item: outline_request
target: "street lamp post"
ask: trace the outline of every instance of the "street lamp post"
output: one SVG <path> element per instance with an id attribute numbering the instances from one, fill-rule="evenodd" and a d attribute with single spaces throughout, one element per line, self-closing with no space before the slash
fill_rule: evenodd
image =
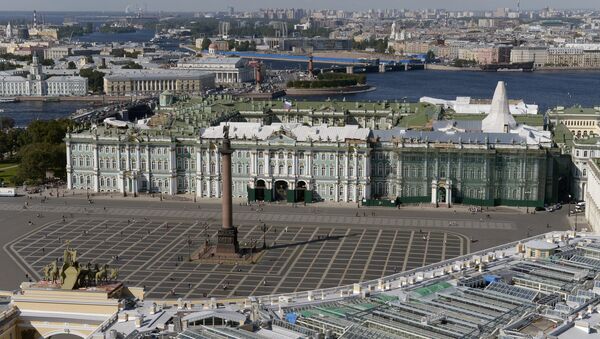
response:
<path id="1" fill-rule="evenodd" d="M 529 211 L 528 206 L 529 197 L 531 193 L 531 191 L 525 191 L 524 194 L 525 194 L 526 202 L 526 212 L 528 215 Z"/>

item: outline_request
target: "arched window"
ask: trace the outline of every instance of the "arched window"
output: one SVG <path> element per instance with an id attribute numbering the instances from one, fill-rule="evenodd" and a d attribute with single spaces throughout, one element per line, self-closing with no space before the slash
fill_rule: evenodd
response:
<path id="1" fill-rule="evenodd" d="M 299 175 L 304 175 L 304 166 L 300 166 L 299 169 Z"/>
<path id="2" fill-rule="evenodd" d="M 284 169 L 283 165 L 279 165 L 278 170 L 278 174 L 280 175 L 284 174 Z"/>
<path id="3" fill-rule="evenodd" d="M 264 168 L 262 164 L 260 164 L 259 167 L 259 174 L 263 174 L 264 172 Z"/>
<path id="4" fill-rule="evenodd" d="M 144 171 L 148 170 L 146 168 L 146 161 L 147 160 L 143 159 L 141 161 L 141 166 L 140 170 Z"/>
<path id="5" fill-rule="evenodd" d="M 241 164 L 238 164 L 237 167 L 237 172 L 239 175 L 242 171 L 242 167 Z"/>
<path id="6" fill-rule="evenodd" d="M 86 157 L 86 167 L 90 167 L 91 166 L 90 159 L 89 157 Z"/>
<path id="7" fill-rule="evenodd" d="M 117 187 L 117 182 L 115 177 L 114 179 L 113 177 L 112 182 L 113 187 Z"/>
<path id="8" fill-rule="evenodd" d="M 163 162 L 159 161 L 157 163 L 157 170 L 161 170 L 162 168 L 162 163 Z"/>
<path id="9" fill-rule="evenodd" d="M 105 181 L 103 177 L 101 177 L 100 180 L 100 186 L 104 186 L 105 185 Z"/>
<path id="10" fill-rule="evenodd" d="M 163 163 L 163 166 L 164 170 L 169 170 L 169 162 L 165 160 Z"/>
<path id="11" fill-rule="evenodd" d="M 211 162 L 210 167 L 210 172 L 212 173 L 216 173 L 216 166 L 214 162 Z"/>
<path id="12" fill-rule="evenodd" d="M 246 164 L 245 169 L 245 174 L 249 174 L 250 172 L 250 168 L 248 164 Z"/>
<path id="13" fill-rule="evenodd" d="M 279 152 L 278 157 L 281 161 L 282 160 L 284 159 L 284 155 L 283 152 Z"/>
<path id="14" fill-rule="evenodd" d="M 137 163 L 136 159 L 132 159 L 132 169 L 137 169 Z"/>
<path id="15" fill-rule="evenodd" d="M 587 174 L 586 169 L 582 169 L 584 170 L 582 171 L 584 178 Z"/>
<path id="16" fill-rule="evenodd" d="M 79 166 L 82 167 L 83 167 L 83 157 L 80 157 L 79 160 Z"/>
<path id="17" fill-rule="evenodd" d="M 348 170 L 348 176 L 350 177 L 354 176 L 354 167 L 352 166 L 350 166 Z"/>
<path id="18" fill-rule="evenodd" d="M 154 170 L 156 169 L 156 161 L 153 160 L 151 163 L 151 169 Z"/>
<path id="19" fill-rule="evenodd" d="M 101 159 L 99 161 L 99 166 L 101 169 L 104 168 L 104 161 L 105 160 Z"/>
<path id="20" fill-rule="evenodd" d="M 190 162 L 189 159 L 185 159 L 184 163 L 185 169 L 186 170 L 190 169 L 189 168 L 189 166 Z"/>
<path id="21" fill-rule="evenodd" d="M 358 177 L 362 177 L 363 175 L 363 171 L 362 167 L 358 167 L 357 171 L 357 175 Z"/>
<path id="22" fill-rule="evenodd" d="M 288 166 L 287 171 L 287 175 L 292 175 L 292 166 Z"/>
<path id="23" fill-rule="evenodd" d="M 113 159 L 112 162 L 112 168 L 115 169 L 117 168 L 117 163 L 116 159 Z"/>

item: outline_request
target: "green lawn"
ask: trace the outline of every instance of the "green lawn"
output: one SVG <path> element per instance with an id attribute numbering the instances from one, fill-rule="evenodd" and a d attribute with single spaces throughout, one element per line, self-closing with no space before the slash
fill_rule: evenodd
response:
<path id="1" fill-rule="evenodd" d="M 17 174 L 18 168 L 18 163 L 2 162 L 0 162 L 0 182 L 4 181 L 5 186 L 10 186 L 14 185 L 13 178 Z"/>

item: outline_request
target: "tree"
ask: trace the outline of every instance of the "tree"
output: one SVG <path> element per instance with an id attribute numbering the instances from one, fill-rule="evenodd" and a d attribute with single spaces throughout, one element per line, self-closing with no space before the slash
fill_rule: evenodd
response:
<path id="1" fill-rule="evenodd" d="M 19 182 L 44 182 L 47 171 L 53 171 L 55 176 L 61 178 L 66 178 L 65 168 L 66 164 L 66 149 L 64 144 L 38 143 L 33 143 L 22 147 L 19 152 L 20 164 L 17 176 Z"/>
<path id="2" fill-rule="evenodd" d="M 0 130 L 5 130 L 13 128 L 15 125 L 15 121 L 13 118 L 5 116 L 0 116 Z"/>
<path id="3" fill-rule="evenodd" d="M 101 92 L 103 91 L 104 79 L 104 73 L 91 69 L 84 69 L 80 70 L 80 76 L 88 78 L 88 86 L 91 91 L 96 92 Z"/>
<path id="4" fill-rule="evenodd" d="M 68 66 L 67 68 L 70 69 L 77 69 L 76 65 L 73 61 L 69 61 Z"/>
<path id="5" fill-rule="evenodd" d="M 213 42 L 210 39 L 206 38 L 205 37 L 202 41 L 201 48 L 203 50 L 207 50 L 210 45 Z"/>
<path id="6" fill-rule="evenodd" d="M 426 55 L 426 62 L 431 62 L 435 60 L 435 53 L 431 50 L 429 50 Z"/>
<path id="7" fill-rule="evenodd" d="M 129 61 L 127 64 L 121 67 L 123 69 L 143 69 L 143 66 L 132 61 Z"/>

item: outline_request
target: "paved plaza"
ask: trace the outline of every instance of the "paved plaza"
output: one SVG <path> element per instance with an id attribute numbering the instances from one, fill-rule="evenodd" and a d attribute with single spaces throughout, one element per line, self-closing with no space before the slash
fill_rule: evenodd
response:
<path id="1" fill-rule="evenodd" d="M 32 199 L 0 200 L 1 226 L 12 231 L 10 238 L 2 238 L 7 256 L 32 278 L 39 279 L 43 266 L 61 256 L 67 240 L 78 250 L 82 262 L 106 263 L 119 269 L 120 279 L 133 286 L 146 286 L 149 298 L 171 298 L 236 297 L 290 292 L 331 287 L 372 279 L 452 258 L 482 248 L 547 231 L 546 221 L 561 219 L 561 214 L 535 216 L 512 211 L 473 215 L 462 210 L 455 211 L 417 208 L 401 210 L 376 208 L 306 206 L 294 207 L 287 205 L 258 207 L 234 206 L 234 218 L 242 245 L 255 242 L 260 249 L 263 242 L 262 224 L 267 225 L 266 236 L 267 250 L 255 256 L 257 263 L 253 265 L 228 263 L 215 264 L 188 262 L 188 257 L 208 239 L 214 240 L 220 224 L 220 204 L 211 203 L 169 202 L 99 199 L 90 204 L 84 199 L 74 197 L 48 200 L 45 204 Z M 537 222 L 520 224 L 521 219 Z"/>
<path id="2" fill-rule="evenodd" d="M 469 241 L 465 236 L 448 232 L 382 229 L 374 230 L 350 227 L 290 226 L 271 224 L 265 234 L 269 249 L 257 256 L 258 261 L 255 265 L 207 264 L 190 262 L 186 259 L 208 236 L 214 240 L 219 225 L 180 221 L 159 222 L 149 220 L 77 218 L 69 221 L 54 221 L 9 245 L 10 250 L 24 261 L 33 274 L 41 272 L 43 266 L 62 256 L 65 241 L 70 240 L 72 248 L 79 249 L 80 262 L 95 261 L 119 268 L 120 278 L 129 284 L 147 287 L 149 298 L 187 297 L 191 298 L 241 296 L 291 292 L 330 287 L 373 279 L 465 254 Z M 258 224 L 239 226 L 240 243 L 244 244 L 256 239 L 262 247 L 263 230 Z"/>

